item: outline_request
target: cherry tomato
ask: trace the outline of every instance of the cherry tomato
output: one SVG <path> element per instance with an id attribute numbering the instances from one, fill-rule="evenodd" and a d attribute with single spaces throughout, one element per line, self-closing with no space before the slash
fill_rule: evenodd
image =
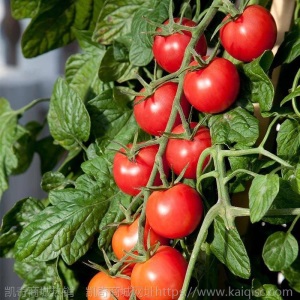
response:
<path id="1" fill-rule="evenodd" d="M 87 290 L 87 300 L 112 300 L 116 299 L 121 300 L 127 300 L 130 298 L 131 290 L 131 284 L 129 279 L 117 277 L 113 277 L 103 272 L 98 272 L 90 281 Z"/>
<path id="2" fill-rule="evenodd" d="M 188 101 L 199 111 L 206 113 L 219 113 L 229 108 L 233 104 L 237 97 L 240 86 L 240 80 L 239 75 L 233 63 L 226 59 L 222 58 L 215 58 L 210 64 L 203 68 L 189 72 L 185 76 L 183 89 Z M 195 66 L 198 64 L 195 60 L 189 65 Z"/>
<path id="3" fill-rule="evenodd" d="M 200 196 L 195 189 L 185 184 L 180 183 L 166 190 L 155 191 L 149 196 L 146 206 L 146 216 L 151 227 L 156 232 L 162 236 L 172 239 L 185 237 L 194 231 L 202 219 L 203 211 L 203 204 Z"/>
<path id="4" fill-rule="evenodd" d="M 277 29 L 275 21 L 273 17 L 269 11 L 263 7 L 258 5 L 249 5 L 239 17 L 224 25 L 220 31 L 220 40 L 226 51 L 235 58 L 244 62 L 249 62 L 258 57 L 266 50 L 272 49 L 276 41 L 277 33 Z M 223 20 L 225 21 L 230 17 L 228 16 Z"/>
<path id="5" fill-rule="evenodd" d="M 139 96 L 135 98 L 134 113 L 137 122 L 142 129 L 146 132 L 152 135 L 159 136 L 164 132 L 171 113 L 172 107 L 177 90 L 178 84 L 171 82 L 167 82 L 161 86 L 149 97 L 146 100 L 142 101 L 143 97 Z M 183 94 L 181 101 L 181 105 L 185 116 L 188 117 L 190 110 L 190 105 Z M 174 126 L 175 126 L 181 123 L 180 115 L 178 114 L 176 118 Z"/>
<path id="6" fill-rule="evenodd" d="M 142 148 L 135 157 L 131 159 L 127 157 L 124 149 L 122 148 L 119 153 L 118 151 L 115 155 L 113 163 L 113 173 L 114 179 L 118 187 L 125 193 L 134 196 L 139 193 L 141 188 L 146 186 L 152 171 L 153 165 L 154 167 L 155 157 L 158 151 L 158 145 L 154 145 Z M 160 176 L 158 172 L 154 181 L 154 185 L 160 185 L 161 183 Z M 165 173 L 169 173 L 168 172 L 167 162 L 163 156 L 164 167 Z M 131 145 L 126 146 L 131 149 L 132 145 Z"/>
<path id="7" fill-rule="evenodd" d="M 161 246 L 153 256 L 148 260 L 142 263 L 137 263 L 133 269 L 131 277 L 131 285 L 137 297 L 142 300 L 166 300 L 177 299 L 179 298 L 187 268 L 187 263 L 181 253 L 169 246 Z"/>
<path id="8" fill-rule="evenodd" d="M 123 224 L 118 227 L 115 232 L 112 238 L 112 248 L 115 255 L 118 259 L 120 259 L 135 246 L 138 240 L 138 229 L 139 217 L 131 224 Z M 168 245 L 168 239 L 162 237 L 152 230 L 152 229 L 149 225 L 148 221 L 146 219 L 144 234 L 144 246 L 147 250 L 148 239 L 150 236 L 150 246 L 152 246 L 159 242 L 162 245 Z"/>
<path id="9" fill-rule="evenodd" d="M 195 179 L 196 177 L 196 173 L 198 160 L 202 152 L 207 148 L 211 146 L 211 138 L 209 129 L 201 125 L 197 131 L 192 140 L 171 138 L 169 140 L 166 149 L 166 159 L 170 167 L 174 172 L 175 174 L 179 175 L 188 164 L 188 166 L 183 176 L 184 178 Z M 181 134 L 185 132 L 182 123 L 172 130 L 172 134 Z M 195 122 L 190 122 L 190 128 L 192 129 L 196 127 L 197 123 Z M 203 168 L 205 167 L 209 160 L 209 157 L 207 157 L 204 162 Z"/>
<path id="10" fill-rule="evenodd" d="M 153 51 L 154 57 L 159 65 L 166 71 L 170 73 L 174 72 L 180 69 L 183 59 L 186 48 L 189 43 L 191 39 L 191 32 L 187 31 L 173 33 L 167 36 L 155 35 L 154 41 L 152 49 Z M 206 39 L 203 34 L 199 39 L 196 45 L 195 50 L 199 55 L 205 55 L 207 50 L 207 46 Z M 192 27 L 198 25 L 193 21 L 186 18 L 182 18 L 181 24 L 185 26 Z M 181 18 L 174 18 L 175 23 L 179 23 Z M 161 28 L 158 28 L 157 31 L 161 33 Z M 167 20 L 164 24 L 168 24 L 170 20 Z"/>

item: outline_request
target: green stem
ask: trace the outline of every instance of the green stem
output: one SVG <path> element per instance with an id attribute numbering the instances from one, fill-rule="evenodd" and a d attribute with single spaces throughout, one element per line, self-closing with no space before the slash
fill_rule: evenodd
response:
<path id="1" fill-rule="evenodd" d="M 288 230 L 287 233 L 291 233 L 291 232 L 296 224 L 298 220 L 300 217 L 300 215 L 298 215 L 293 221 Z"/>
<path id="2" fill-rule="evenodd" d="M 286 208 L 282 209 L 271 209 L 266 212 L 265 217 L 285 216 L 296 215 L 300 215 L 300 208 Z M 230 209 L 230 211 L 231 215 L 235 218 L 236 217 L 250 216 L 250 209 L 246 208 L 236 207 L 232 206 Z"/>
<path id="3" fill-rule="evenodd" d="M 280 116 L 276 116 L 269 125 L 266 133 L 264 137 L 259 146 L 259 147 L 263 148 L 270 134 L 272 128 L 277 121 L 278 121 L 279 117 Z"/>
<path id="4" fill-rule="evenodd" d="M 244 169 L 238 169 L 234 171 L 230 174 L 224 178 L 224 184 L 226 184 L 233 178 L 238 174 L 240 173 L 244 173 L 250 175 L 254 177 L 258 175 L 257 173 Z"/>
<path id="5" fill-rule="evenodd" d="M 30 109 L 36 105 L 42 102 L 50 101 L 50 99 L 48 98 L 38 98 L 40 99 L 36 99 L 31 102 L 27 105 L 16 111 L 17 114 L 19 115 L 23 115 L 26 111 Z"/>
<path id="6" fill-rule="evenodd" d="M 294 79 L 292 87 L 292 92 L 297 88 L 299 80 L 300 80 L 300 69 L 299 69 Z M 292 101 L 292 105 L 295 112 L 298 117 L 300 117 L 300 113 L 297 107 L 296 98 L 293 98 Z"/>

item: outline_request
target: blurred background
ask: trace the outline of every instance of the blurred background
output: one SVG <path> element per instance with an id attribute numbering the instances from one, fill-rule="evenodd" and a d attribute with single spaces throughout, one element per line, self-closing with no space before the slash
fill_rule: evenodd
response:
<path id="1" fill-rule="evenodd" d="M 65 62 L 70 54 L 77 51 L 77 45 L 72 44 L 62 49 L 56 50 L 33 59 L 26 59 L 22 57 L 20 41 L 22 33 L 28 23 L 28 20 L 16 21 L 11 17 L 10 6 L 10 0 L 0 0 L 0 97 L 6 98 L 10 102 L 12 109 L 17 109 L 22 107 L 37 98 L 49 98 L 55 81 L 59 75 L 63 75 Z M 4 194 L 0 202 L 0 220 L 11 207 L 19 200 L 29 196 L 40 198 L 44 196 L 39 186 L 40 180 L 40 171 L 39 158 L 35 156 L 32 164 L 25 174 L 15 176 L 10 178 L 10 188 Z M 13 260 L 0 258 L 0 299 L 18 299 L 18 293 L 23 283 L 13 271 Z M 20 121 L 22 124 L 26 124 L 29 120 L 43 121 L 47 113 L 48 106 L 45 102 L 36 106 L 24 115 Z"/>

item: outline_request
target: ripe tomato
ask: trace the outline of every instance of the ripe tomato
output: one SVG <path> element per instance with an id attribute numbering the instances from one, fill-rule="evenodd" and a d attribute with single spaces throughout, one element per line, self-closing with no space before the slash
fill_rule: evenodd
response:
<path id="1" fill-rule="evenodd" d="M 239 75 L 233 63 L 226 59 L 222 58 L 215 58 L 209 65 L 203 68 L 189 72 L 185 76 L 183 89 L 188 101 L 198 110 L 205 113 L 219 113 L 229 108 L 235 101 L 239 91 L 240 83 Z M 189 65 L 196 66 L 198 62 L 194 61 Z"/>
<path id="2" fill-rule="evenodd" d="M 155 36 L 153 45 L 152 49 L 153 51 L 154 57 L 159 65 L 166 71 L 170 73 L 174 72 L 180 69 L 183 59 L 186 48 L 189 43 L 191 39 L 191 32 L 187 31 L 173 33 L 167 36 L 161 36 L 159 35 Z M 201 55 L 205 55 L 207 50 L 207 46 L 206 39 L 203 34 L 199 39 L 194 50 Z M 194 21 L 186 18 L 182 18 L 181 24 L 189 27 L 193 27 L 197 25 Z M 174 18 L 175 23 L 179 23 L 181 18 Z M 170 20 L 168 20 L 163 24 L 168 24 Z M 157 31 L 160 32 L 162 28 L 158 28 Z"/>
<path id="3" fill-rule="evenodd" d="M 211 138 L 209 129 L 203 126 L 200 126 L 192 140 L 171 138 L 169 140 L 166 149 L 166 159 L 170 167 L 174 172 L 175 174 L 179 175 L 188 164 L 188 166 L 183 176 L 184 178 L 195 179 L 196 177 L 196 173 L 198 160 L 202 152 L 207 148 L 211 146 Z M 172 130 L 172 133 L 176 134 L 180 134 L 185 132 L 182 123 Z M 190 122 L 190 128 L 192 129 L 196 127 L 197 123 L 195 122 Z M 209 156 L 205 160 L 203 167 L 205 167 L 209 160 Z"/>
<path id="4" fill-rule="evenodd" d="M 103 272 L 98 272 L 90 281 L 87 290 L 87 300 L 112 300 L 116 299 L 121 300 L 129 300 L 131 292 L 131 287 L 130 280 L 128 279 L 117 277 L 113 277 Z"/>
<path id="5" fill-rule="evenodd" d="M 164 132 L 171 113 L 172 107 L 177 90 L 178 84 L 171 82 L 167 82 L 161 86 L 155 91 L 153 95 L 149 97 L 144 101 L 140 102 L 143 97 L 139 96 L 135 98 L 134 113 L 137 122 L 142 129 L 146 132 L 152 135 L 159 136 Z M 183 94 L 181 101 L 181 105 L 184 113 L 187 118 L 190 111 L 190 105 Z M 180 115 L 178 114 L 176 118 L 174 126 L 175 126 L 181 123 Z"/>
<path id="6" fill-rule="evenodd" d="M 274 19 L 270 12 L 263 7 L 258 5 L 249 5 L 239 17 L 223 26 L 220 31 L 220 36 L 221 42 L 227 52 L 235 58 L 244 62 L 249 62 L 258 57 L 266 50 L 272 49 L 276 41 L 277 33 L 277 27 Z M 230 17 L 228 16 L 223 20 L 225 21 Z"/>
<path id="7" fill-rule="evenodd" d="M 142 300 L 165 300 L 178 299 L 180 295 L 180 291 L 182 287 L 187 267 L 187 263 L 181 253 L 169 246 L 161 246 L 153 256 L 148 260 L 142 263 L 137 263 L 133 269 L 131 277 L 131 285 L 137 297 Z"/>
<path id="8" fill-rule="evenodd" d="M 118 259 L 120 259 L 135 246 L 138 240 L 138 227 L 139 217 L 131 224 L 123 224 L 118 227 L 114 234 L 112 238 L 112 248 L 115 255 Z M 144 234 L 144 245 L 147 250 L 148 239 L 150 234 L 150 246 L 152 246 L 159 242 L 162 245 L 168 245 L 168 239 L 162 237 L 152 230 L 147 220 L 146 219 Z"/>
<path id="9" fill-rule="evenodd" d="M 139 193 L 141 188 L 146 186 L 152 171 L 153 165 L 154 167 L 155 157 L 158 151 L 158 145 L 152 145 L 154 146 L 143 147 L 133 159 L 130 159 L 126 156 L 125 151 L 123 148 L 118 152 L 115 155 L 113 163 L 113 173 L 114 179 L 118 187 L 125 193 L 134 196 Z M 154 185 L 160 185 L 161 183 L 160 176 L 158 172 L 154 181 Z M 169 173 L 168 172 L 167 162 L 163 156 L 164 167 L 165 173 Z M 131 149 L 132 145 L 129 145 L 127 147 Z"/>
<path id="10" fill-rule="evenodd" d="M 162 236 L 172 239 L 185 237 L 194 231 L 202 219 L 203 207 L 202 199 L 195 189 L 185 184 L 180 183 L 167 190 L 153 192 L 148 199 L 146 206 L 146 216 L 151 227 L 156 232 Z"/>

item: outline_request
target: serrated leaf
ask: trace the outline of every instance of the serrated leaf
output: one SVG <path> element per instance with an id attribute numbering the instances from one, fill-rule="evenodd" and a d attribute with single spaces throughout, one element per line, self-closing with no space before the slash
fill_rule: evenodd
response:
<path id="1" fill-rule="evenodd" d="M 16 259 L 28 261 L 33 259 L 39 261 L 48 261 L 56 258 L 60 255 L 67 264 L 71 265 L 87 252 L 93 241 L 95 233 L 98 231 L 99 224 L 106 212 L 112 198 L 116 194 L 117 190 L 111 174 L 111 169 L 106 163 L 106 158 L 99 158 L 101 161 L 101 170 L 102 176 L 95 180 L 94 177 L 85 174 L 79 177 L 76 181 L 76 189 L 55 190 L 50 192 L 49 199 L 52 205 L 48 207 L 38 215 L 32 221 L 22 232 L 16 243 Z"/>
<path id="2" fill-rule="evenodd" d="M 0 257 L 13 257 L 13 250 L 15 243 L 24 227 L 29 223 L 33 216 L 41 212 L 45 208 L 41 201 L 33 198 L 27 198 L 17 202 L 9 212 L 3 217 L 2 224 L 0 230 Z"/>
<path id="3" fill-rule="evenodd" d="M 17 166 L 17 158 L 13 150 L 13 146 L 16 140 L 20 136 L 18 135 L 17 118 L 17 113 L 11 109 L 9 104 L 7 100 L 3 98 L 0 98 L 0 146 L 0 199 L 2 194 L 8 187 L 8 177 Z"/>
<path id="4" fill-rule="evenodd" d="M 41 0 L 38 11 L 33 18 L 23 34 L 21 43 L 23 54 L 26 58 L 31 58 L 65 45 L 74 40 L 74 34 L 72 31 L 72 26 L 80 30 L 87 29 L 92 21 L 95 13 L 94 10 L 98 7 L 94 5 L 94 0 L 68 0 L 64 1 L 56 0 L 49 1 Z"/>
<path id="5" fill-rule="evenodd" d="M 222 263 L 226 265 L 231 272 L 235 275 L 246 279 L 250 277 L 250 263 L 249 258 L 247 252 L 238 232 L 235 228 L 230 229 L 226 229 L 224 222 L 221 217 L 217 217 L 214 221 L 214 239 L 210 247 L 213 253 Z"/>
<path id="6" fill-rule="evenodd" d="M 273 58 L 273 53 L 267 50 L 264 54 L 250 63 L 244 64 L 242 68 L 241 80 L 241 90 L 238 98 L 243 98 L 254 103 L 259 103 L 261 111 L 264 112 L 270 111 L 272 107 L 274 96 L 274 87 L 267 73 L 271 65 Z"/>
<path id="7" fill-rule="evenodd" d="M 121 83 L 121 82 L 129 80 L 137 78 L 136 77 L 137 71 L 138 69 L 128 62 L 120 62 L 115 59 L 114 54 L 114 47 L 109 47 L 106 52 L 101 62 L 98 75 L 100 79 L 104 82 L 117 81 Z"/>
<path id="8" fill-rule="evenodd" d="M 71 89 L 63 79 L 59 78 L 56 82 L 54 88 L 51 98 L 48 119 L 50 131 L 56 141 L 67 150 L 72 150 L 80 148 L 80 144 L 88 140 L 90 132 L 90 118 L 82 100 L 75 91 Z"/>
<path id="9" fill-rule="evenodd" d="M 250 219 L 252 223 L 260 221 L 267 211 L 268 211 L 272 204 L 279 191 L 279 176 L 276 174 L 268 174 L 266 175 L 257 175 L 253 180 L 249 192 L 249 201 L 250 215 Z"/>
<path id="10" fill-rule="evenodd" d="M 297 257 L 298 253 L 298 243 L 294 236 L 291 233 L 279 231 L 269 236 L 264 245 L 263 250 L 262 256 L 264 261 L 268 268 L 272 271 L 280 271 L 289 267 L 294 261 Z"/>
<path id="11" fill-rule="evenodd" d="M 42 189 L 46 192 L 50 192 L 51 190 L 58 189 L 63 189 L 69 182 L 62 173 L 58 172 L 46 172 L 48 173 L 44 173 L 41 181 L 41 185 Z"/>
<path id="12" fill-rule="evenodd" d="M 12 16 L 16 19 L 32 18 L 37 13 L 40 1 L 41 0 L 12 0 L 10 1 Z"/>
<path id="13" fill-rule="evenodd" d="M 281 125 L 278 133 L 276 141 L 277 141 L 277 154 L 281 157 L 286 160 L 292 159 L 295 156 L 299 154 L 300 150 L 300 125 L 298 121 L 286 119 Z"/>
<path id="14" fill-rule="evenodd" d="M 104 45 L 108 45 L 112 43 L 114 39 L 120 36 L 130 33 L 131 26 L 132 20 L 134 14 L 145 2 L 141 0 L 126 0 L 122 1 L 118 0 L 106 0 L 103 4 L 96 26 L 93 37 L 93 40 Z"/>
<path id="15" fill-rule="evenodd" d="M 274 59 L 274 62 L 272 67 L 274 68 L 282 64 L 287 64 L 293 62 L 296 58 L 300 56 L 300 18 L 298 18 L 294 23 L 293 27 L 286 34 L 284 40 L 280 46 L 278 50 Z"/>
<path id="16" fill-rule="evenodd" d="M 141 7 L 135 14 L 132 21 L 131 32 L 133 40 L 130 50 L 130 56 L 129 54 L 130 61 L 133 65 L 140 66 L 144 66 L 148 64 L 152 60 L 153 56 L 152 49 L 153 37 L 150 33 L 155 31 L 156 27 L 150 24 L 148 21 L 149 20 L 159 23 L 161 23 L 167 19 L 168 17 L 169 0 L 153 0 L 148 3 L 147 7 Z"/>
<path id="17" fill-rule="evenodd" d="M 25 281 L 20 291 L 18 292 L 20 300 L 62 300 L 67 299 L 68 294 L 68 290 L 66 290 L 60 277 L 58 272 L 57 265 L 56 261 L 47 262 L 22 262 L 16 261 L 14 268 L 16 273 Z"/>
<path id="18" fill-rule="evenodd" d="M 212 116 L 209 121 L 209 125 L 212 138 L 214 144 L 222 144 L 233 145 L 237 148 L 254 145 L 259 135 L 258 120 L 253 116 L 245 110 L 241 108 L 237 108 L 225 113 Z"/>

